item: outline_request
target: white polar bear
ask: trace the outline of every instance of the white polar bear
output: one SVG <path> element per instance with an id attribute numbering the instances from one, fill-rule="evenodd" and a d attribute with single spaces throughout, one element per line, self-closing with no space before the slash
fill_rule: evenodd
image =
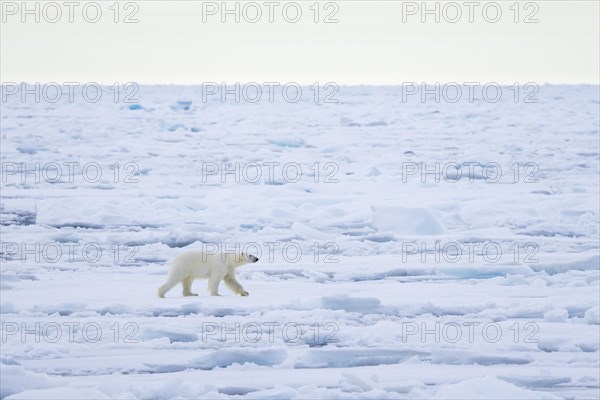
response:
<path id="1" fill-rule="evenodd" d="M 247 263 L 254 263 L 258 261 L 257 257 L 249 254 L 229 253 L 224 253 L 210 254 L 200 251 L 188 251 L 174 258 L 170 265 L 167 282 L 158 288 L 158 296 L 162 298 L 172 288 L 176 285 L 181 282 L 183 287 L 183 296 L 197 296 L 197 294 L 191 292 L 191 286 L 194 279 L 208 279 L 208 290 L 211 296 L 219 296 L 218 289 L 221 280 L 224 280 L 226 284 L 233 292 L 242 296 L 247 296 L 249 295 L 235 278 L 235 269 Z"/>

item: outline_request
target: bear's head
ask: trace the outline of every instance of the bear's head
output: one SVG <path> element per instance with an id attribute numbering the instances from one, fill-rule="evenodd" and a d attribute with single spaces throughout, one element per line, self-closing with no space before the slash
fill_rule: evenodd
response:
<path id="1" fill-rule="evenodd" d="M 256 263 L 259 259 L 255 256 L 245 252 L 237 253 L 227 253 L 226 256 L 228 265 L 233 268 L 236 268 L 249 263 Z"/>

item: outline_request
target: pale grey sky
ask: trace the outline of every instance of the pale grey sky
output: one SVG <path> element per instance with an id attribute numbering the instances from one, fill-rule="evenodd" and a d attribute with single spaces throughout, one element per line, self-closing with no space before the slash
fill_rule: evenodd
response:
<path id="1" fill-rule="evenodd" d="M 431 10 L 438 6 L 440 22 L 436 24 L 434 14 L 422 14 L 421 2 L 387 1 L 322 1 L 315 6 L 315 1 L 280 2 L 270 7 L 268 1 L 238 2 L 240 23 L 234 22 L 235 14 L 226 15 L 226 23 L 222 22 L 222 2 L 180 1 L 155 1 L 120 2 L 117 24 L 114 1 L 97 2 L 102 13 L 97 23 L 84 20 L 83 2 L 71 10 L 74 22 L 69 23 L 69 8 L 57 0 L 61 16 L 55 24 L 48 21 L 58 18 L 57 9 L 42 2 L 27 2 L 34 14 L 23 14 L 20 1 L 2 1 L 2 9 L 0 73 L 2 82 L 119 82 L 197 84 L 205 82 L 335 82 L 339 84 L 399 84 L 403 82 L 472 82 L 599 83 L 600 58 L 599 1 L 521 1 L 516 8 L 513 1 L 478 1 L 471 9 L 466 2 L 426 2 Z M 87 6 L 85 16 L 90 20 L 95 19 L 96 5 Z M 289 23 L 296 16 L 297 4 L 302 13 L 297 23 Z M 123 23 L 123 19 L 130 14 L 138 23 Z M 263 17 L 256 23 L 248 22 L 256 17 L 259 9 Z M 455 24 L 448 20 L 458 18 L 457 10 L 462 14 Z M 323 23 L 327 16 L 337 23 Z M 233 10 L 236 2 L 228 1 L 228 7 Z M 275 22 L 268 22 L 270 10 Z M 317 7 L 319 23 L 314 22 Z M 36 11 L 41 22 L 35 23 Z"/>

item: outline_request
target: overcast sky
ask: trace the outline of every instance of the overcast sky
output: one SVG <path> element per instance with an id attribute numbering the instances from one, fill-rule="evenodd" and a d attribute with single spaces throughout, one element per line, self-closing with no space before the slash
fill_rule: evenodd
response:
<path id="1" fill-rule="evenodd" d="M 83 2 L 72 11 L 73 23 L 69 23 L 69 8 L 59 1 L 61 16 L 55 24 L 48 21 L 57 18 L 56 9 L 39 2 L 40 23 L 36 23 L 34 14 L 23 14 L 20 1 L 2 3 L 0 74 L 2 82 L 120 82 L 197 84 L 205 82 L 335 82 L 339 84 L 399 84 L 403 82 L 599 83 L 599 1 L 547 1 L 521 2 L 517 11 L 512 1 L 484 2 L 470 9 L 463 1 L 438 3 L 440 22 L 436 23 L 434 14 L 422 15 L 421 2 L 383 1 L 348 1 L 322 2 L 315 8 L 314 1 L 297 2 L 282 9 L 288 2 L 281 1 L 272 9 L 261 0 L 247 7 L 242 1 L 238 5 L 240 23 L 234 22 L 235 14 L 224 15 L 228 19 L 223 23 L 221 2 L 165 1 L 138 1 L 128 5 L 120 3 L 118 20 L 115 24 L 114 1 L 99 2 L 102 14 L 97 23 L 87 22 L 83 17 Z M 95 19 L 96 6 L 88 6 L 86 18 Z M 297 3 L 303 13 L 296 24 L 286 21 L 296 19 Z M 258 9 L 263 15 L 255 24 L 249 21 L 256 18 Z M 138 23 L 122 23 L 127 15 Z M 271 10 L 274 23 L 268 22 Z M 433 10 L 437 2 L 428 2 Z M 319 22 L 314 22 L 316 8 Z M 497 18 L 498 4 L 502 14 Z M 236 2 L 228 2 L 233 10 Z"/>

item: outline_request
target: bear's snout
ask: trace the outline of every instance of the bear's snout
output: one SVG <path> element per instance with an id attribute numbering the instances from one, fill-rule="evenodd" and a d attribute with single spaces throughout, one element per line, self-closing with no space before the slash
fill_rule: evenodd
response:
<path id="1" fill-rule="evenodd" d="M 257 257 L 253 255 L 249 255 L 249 258 L 250 262 L 254 263 L 258 261 L 259 260 L 258 257 Z"/>

